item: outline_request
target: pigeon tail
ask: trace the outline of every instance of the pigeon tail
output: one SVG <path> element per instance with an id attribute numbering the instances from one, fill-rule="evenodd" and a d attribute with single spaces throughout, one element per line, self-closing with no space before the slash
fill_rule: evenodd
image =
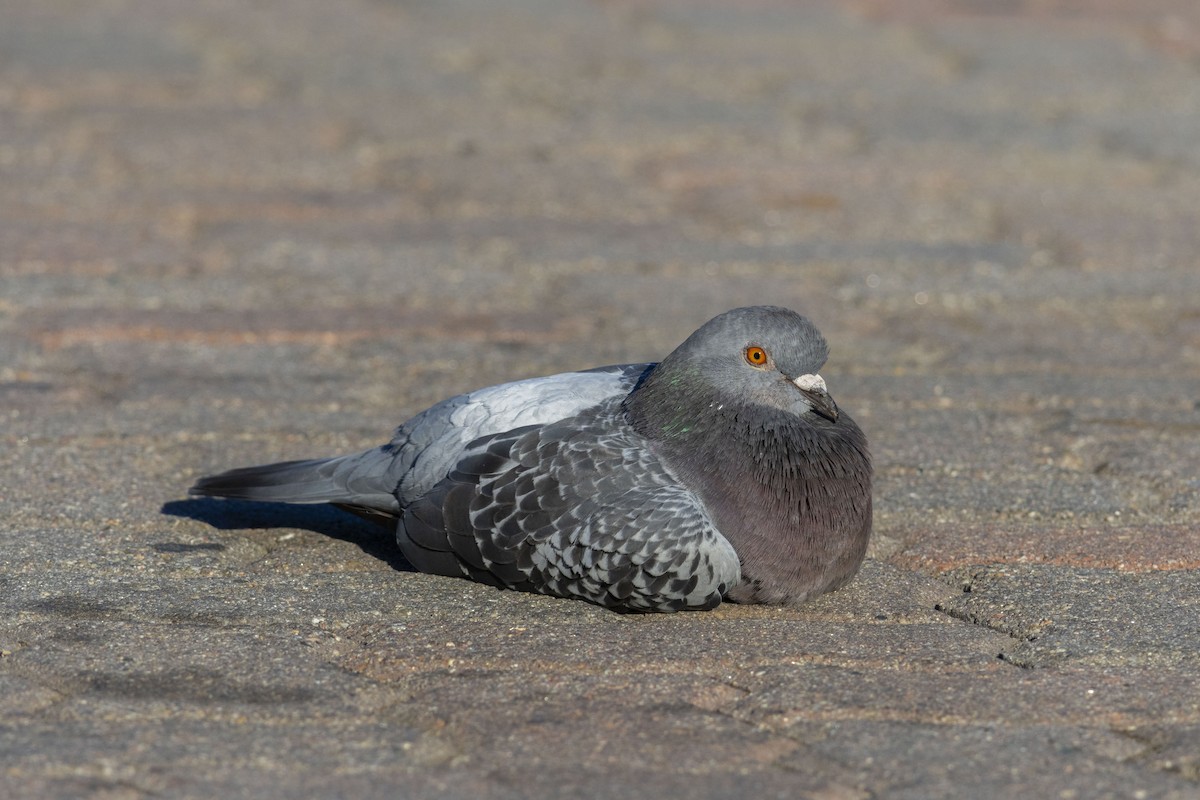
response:
<path id="1" fill-rule="evenodd" d="M 393 492 L 399 480 L 389 474 L 395 459 L 390 447 L 386 446 L 348 456 L 323 459 L 293 461 L 235 469 L 215 475 L 201 478 L 188 490 L 191 495 L 269 502 L 280 502 L 306 504 L 327 503 L 370 512 L 374 515 L 396 517 L 399 513 L 399 503 Z"/>

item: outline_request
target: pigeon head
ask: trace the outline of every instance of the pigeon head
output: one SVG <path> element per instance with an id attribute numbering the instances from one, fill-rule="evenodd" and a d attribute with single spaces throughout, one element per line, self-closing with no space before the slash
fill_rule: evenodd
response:
<path id="1" fill-rule="evenodd" d="M 803 418 L 813 424 L 836 424 L 839 412 L 819 372 L 828 357 L 828 345 L 818 329 L 802 315 L 781 307 L 757 306 L 731 310 L 716 317 L 699 328 L 661 362 L 633 394 L 629 408 L 634 423 L 648 435 L 656 433 L 667 436 L 691 430 L 709 410 L 754 406 Z"/>

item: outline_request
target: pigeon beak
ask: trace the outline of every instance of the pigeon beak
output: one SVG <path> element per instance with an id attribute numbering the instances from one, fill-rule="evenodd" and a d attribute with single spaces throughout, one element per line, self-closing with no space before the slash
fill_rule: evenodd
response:
<path id="1" fill-rule="evenodd" d="M 791 381 L 805 397 L 815 413 L 833 422 L 837 421 L 839 414 L 836 404 L 828 392 L 824 379 L 818 374 L 804 374 Z"/>

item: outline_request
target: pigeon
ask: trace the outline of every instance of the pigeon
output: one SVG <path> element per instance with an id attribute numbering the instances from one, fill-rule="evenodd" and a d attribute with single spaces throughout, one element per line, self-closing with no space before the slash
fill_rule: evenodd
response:
<path id="1" fill-rule="evenodd" d="M 827 342 L 809 319 L 783 307 L 758 306 L 733 309 L 706 322 L 660 362 L 611 366 L 505 383 L 448 398 L 403 423 L 389 443 L 357 454 L 236 469 L 198 480 L 189 494 L 269 502 L 328 503 L 394 529 L 402 555 L 420 572 L 466 578 L 493 586 L 583 600 L 626 613 L 712 609 L 725 600 L 742 603 L 796 604 L 841 587 L 855 575 L 864 557 L 872 526 L 871 465 L 865 434 L 834 401 L 818 371 L 829 356 Z"/>

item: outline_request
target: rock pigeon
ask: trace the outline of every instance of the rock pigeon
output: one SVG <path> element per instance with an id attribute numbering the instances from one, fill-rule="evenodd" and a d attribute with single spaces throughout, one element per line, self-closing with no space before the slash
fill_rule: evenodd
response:
<path id="1" fill-rule="evenodd" d="M 288 503 L 329 503 L 395 529 L 402 554 L 420 572 L 468 578 L 495 586 L 585 600 L 617 610 L 662 612 L 713 608 L 723 601 L 795 604 L 842 586 L 859 570 L 872 526 L 871 465 L 864 433 L 835 403 L 818 371 L 827 360 L 828 345 L 812 322 L 787 308 L 760 306 L 730 310 L 705 323 L 659 363 L 612 366 L 512 382 L 451 397 L 401 424 L 390 443 L 358 454 L 237 469 L 198 480 L 190 494 Z"/>

